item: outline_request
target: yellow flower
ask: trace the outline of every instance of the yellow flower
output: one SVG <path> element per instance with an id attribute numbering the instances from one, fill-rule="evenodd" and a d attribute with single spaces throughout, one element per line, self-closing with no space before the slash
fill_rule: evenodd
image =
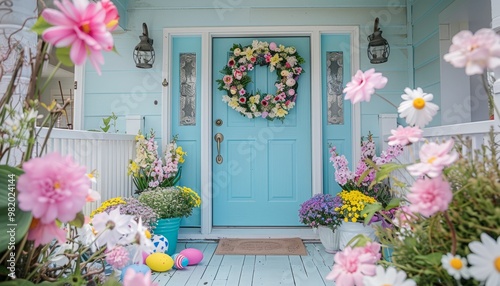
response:
<path id="1" fill-rule="evenodd" d="M 275 66 L 278 63 L 283 59 L 281 58 L 280 58 L 278 54 L 275 54 L 270 60 L 271 65 Z"/>
<path id="2" fill-rule="evenodd" d="M 187 155 L 187 152 L 184 152 L 181 146 L 178 146 L 175 151 L 175 152 L 179 157 L 179 163 L 184 163 L 185 161 L 186 160 L 182 157 Z"/>
<path id="3" fill-rule="evenodd" d="M 278 117 L 284 117 L 287 113 L 288 115 L 288 111 L 285 110 L 281 108 L 279 109 L 278 109 L 276 113 Z"/>
<path id="4" fill-rule="evenodd" d="M 352 217 L 352 222 L 357 222 L 357 218 L 355 216 L 353 219 Z"/>
<path id="5" fill-rule="evenodd" d="M 102 203 L 100 207 L 90 213 L 90 218 L 92 218 L 97 214 L 101 213 L 111 206 L 113 206 L 121 204 L 126 204 L 126 202 L 120 197 L 114 197 L 116 198 L 112 198 Z"/>
<path id="6" fill-rule="evenodd" d="M 134 175 L 136 178 L 139 171 L 140 167 L 139 166 L 136 162 L 131 160 L 128 167 L 128 172 L 127 170 L 128 175 Z"/>

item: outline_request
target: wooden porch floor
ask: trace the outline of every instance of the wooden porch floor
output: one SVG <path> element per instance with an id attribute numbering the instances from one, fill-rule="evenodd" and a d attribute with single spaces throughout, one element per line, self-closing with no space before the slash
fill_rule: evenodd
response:
<path id="1" fill-rule="evenodd" d="M 182 270 L 172 270 L 161 273 L 153 273 L 154 281 L 160 286 L 203 286 L 207 285 L 220 286 L 256 286 L 295 285 L 310 286 L 335 285 L 332 281 L 327 281 L 323 278 L 329 273 L 333 264 L 333 255 L 325 252 L 321 243 L 305 243 L 308 254 L 307 256 L 247 255 L 214 255 L 217 246 L 217 242 L 178 242 L 176 253 L 186 248 L 196 248 L 202 251 L 204 255 L 203 259 L 197 266 L 190 266 Z"/>

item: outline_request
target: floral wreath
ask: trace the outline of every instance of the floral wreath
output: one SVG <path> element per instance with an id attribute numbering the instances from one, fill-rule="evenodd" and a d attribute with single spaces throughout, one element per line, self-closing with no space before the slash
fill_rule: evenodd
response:
<path id="1" fill-rule="evenodd" d="M 234 44 L 230 51 L 234 54 L 229 59 L 227 64 L 220 73 L 224 74 L 222 79 L 216 80 L 219 85 L 218 89 L 227 91 L 222 100 L 228 104 L 231 108 L 239 112 L 244 116 L 250 118 L 261 117 L 270 120 L 277 118 L 283 121 L 288 112 L 294 107 L 297 96 L 298 78 L 303 71 L 300 65 L 304 60 L 296 51 L 295 47 L 286 47 L 272 42 L 270 43 L 254 40 L 252 44 L 244 47 L 240 44 Z M 247 71 L 252 71 L 256 65 L 262 66 L 267 65 L 272 73 L 276 69 L 277 77 L 275 84 L 277 89 L 275 94 L 262 94 L 258 91 L 254 94 L 247 92 L 246 87 L 252 80 Z"/>

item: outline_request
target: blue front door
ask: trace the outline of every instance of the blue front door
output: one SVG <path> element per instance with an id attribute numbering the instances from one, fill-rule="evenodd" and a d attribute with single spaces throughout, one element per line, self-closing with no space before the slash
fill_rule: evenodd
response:
<path id="1" fill-rule="evenodd" d="M 213 193 L 213 226 L 299 226 L 298 210 L 301 203 L 311 197 L 312 192 L 311 185 L 311 130 L 310 37 L 290 37 L 268 38 L 213 38 L 213 68 L 212 72 L 213 116 L 212 121 L 213 159 L 212 187 Z M 301 65 L 304 72 L 299 78 L 296 105 L 286 117 L 283 123 L 279 120 L 269 121 L 263 118 L 248 119 L 228 106 L 221 98 L 226 92 L 218 90 L 217 80 L 222 78 L 220 71 L 227 64 L 233 44 L 250 45 L 253 40 L 272 42 L 286 46 L 293 46 L 306 61 Z M 270 72 L 268 66 L 257 67 L 249 73 L 253 81 L 245 88 L 254 94 L 258 90 L 264 93 L 275 93 L 276 72 Z M 216 134 L 221 134 L 224 138 L 220 145 L 213 139 Z M 222 162 L 216 160 L 217 155 L 222 156 Z"/>

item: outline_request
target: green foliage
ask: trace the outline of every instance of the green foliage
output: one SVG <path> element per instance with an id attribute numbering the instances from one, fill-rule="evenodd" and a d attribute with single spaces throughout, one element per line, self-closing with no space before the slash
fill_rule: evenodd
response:
<path id="1" fill-rule="evenodd" d="M 5 165 L 0 165 L 0 232 L 5 237 L 0 240 L 0 253 L 2 253 L 8 249 L 10 250 L 14 247 L 14 243 L 18 243 L 28 231 L 32 218 L 31 213 L 22 211 L 18 207 L 18 201 L 16 200 L 17 192 L 14 187 L 17 182 L 17 178 L 24 172 L 20 169 Z M 11 233 L 16 240 L 12 242 L 10 241 Z"/>
<path id="2" fill-rule="evenodd" d="M 500 210 L 499 206 L 500 194 L 500 171 L 498 167 L 498 159 L 500 155 L 500 146 L 491 131 L 489 142 L 480 149 L 473 152 L 462 152 L 462 149 L 472 150 L 471 142 L 464 140 L 456 143 L 459 154 L 465 154 L 444 171 L 444 175 L 450 183 L 453 193 L 453 200 L 445 213 L 439 213 L 428 218 L 419 217 L 416 221 L 411 221 L 408 229 L 387 229 L 377 231 L 382 243 L 394 247 L 392 259 L 394 265 L 405 272 L 420 285 L 479 285 L 476 281 L 462 279 L 459 284 L 441 265 L 440 259 L 444 255 L 452 252 L 453 236 L 450 224 L 456 233 L 456 254 L 465 257 L 470 253 L 468 245 L 473 241 L 480 241 L 480 233 L 485 233 L 494 238 L 500 236 Z M 451 224 L 445 223 L 448 216 Z"/>
<path id="3" fill-rule="evenodd" d="M 43 32 L 47 29 L 53 26 L 51 25 L 47 22 L 45 20 L 43 17 L 39 17 L 36 22 L 32 27 L 31 30 L 37 34 L 38 35 L 42 35 Z"/>
<path id="4" fill-rule="evenodd" d="M 160 219 L 182 217 L 187 217 L 191 215 L 194 207 L 198 207 L 201 201 L 198 195 L 190 189 L 185 187 L 179 187 L 170 187 L 164 188 L 158 187 L 142 192 L 139 196 L 138 200 L 153 209 Z"/>
<path id="5" fill-rule="evenodd" d="M 102 119 L 104 126 L 100 126 L 100 129 L 104 132 L 108 132 L 111 126 L 113 126 L 114 132 L 117 133 L 118 131 L 116 128 L 116 122 L 118 118 L 114 113 L 113 111 L 112 114 L 112 115 Z"/>
<path id="6" fill-rule="evenodd" d="M 70 57 L 70 47 L 64 47 L 60 48 L 57 48 L 55 53 L 57 58 L 63 65 L 68 66 L 70 67 L 74 65 Z"/>

